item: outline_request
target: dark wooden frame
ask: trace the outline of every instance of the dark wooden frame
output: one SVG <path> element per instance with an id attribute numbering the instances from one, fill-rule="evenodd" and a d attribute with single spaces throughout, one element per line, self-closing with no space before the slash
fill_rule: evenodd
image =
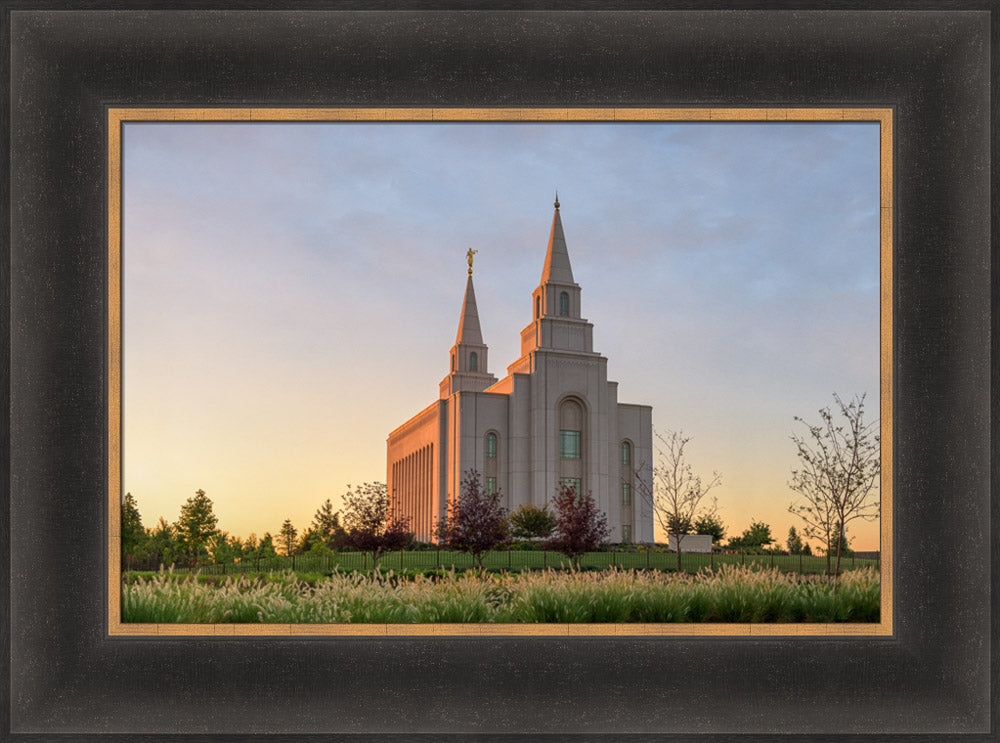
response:
<path id="1" fill-rule="evenodd" d="M 600 740 L 770 739 L 779 733 L 888 740 L 893 733 L 930 739 L 995 740 L 996 633 L 989 571 L 998 565 L 990 433 L 1000 434 L 991 404 L 991 265 L 991 172 L 990 41 L 998 42 L 990 3 L 951 4 L 933 13 L 812 12 L 821 4 L 800 3 L 775 12 L 590 12 L 590 3 L 557 6 L 584 12 L 263 14 L 184 11 L 65 12 L 72 2 L 40 6 L 4 4 L 10 54 L 2 57 L 12 93 L 2 112 L 10 133 L 10 295 L 3 319 L 10 331 L 10 498 L 3 501 L 3 550 L 10 556 L 9 603 L 4 603 L 3 638 L 10 659 L 3 731 L 12 739 L 46 739 L 30 733 L 72 733 L 72 739 L 103 740 L 113 732 L 180 740 L 191 734 L 306 740 L 460 739 L 501 740 Z M 895 113 L 894 381 L 895 613 L 892 638 L 108 638 L 105 624 L 106 493 L 106 110 L 110 105 L 295 106 L 891 106 Z M 252 8 L 249 3 L 215 3 L 211 7 Z"/>

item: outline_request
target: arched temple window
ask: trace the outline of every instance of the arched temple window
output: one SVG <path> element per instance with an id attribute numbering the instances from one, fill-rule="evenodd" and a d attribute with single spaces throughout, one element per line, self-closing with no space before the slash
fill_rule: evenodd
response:
<path id="1" fill-rule="evenodd" d="M 558 411 L 558 456 L 557 475 L 560 485 L 571 487 L 579 494 L 586 492 L 586 484 L 584 480 L 586 471 L 586 443 L 585 439 L 586 429 L 586 413 L 582 402 L 574 398 L 567 398 L 560 403 Z"/>
<path id="2" fill-rule="evenodd" d="M 569 316 L 569 296 L 567 292 L 561 292 L 559 299 L 559 314 L 562 316 Z"/>
<path id="3" fill-rule="evenodd" d="M 582 447 L 583 407 L 576 400 L 568 399 L 563 402 L 560 409 L 559 454 L 561 458 L 577 459 L 581 457 Z"/>
<path id="4" fill-rule="evenodd" d="M 469 359 L 469 365 L 470 371 L 478 371 L 478 356 L 476 352 L 471 352 Z"/>

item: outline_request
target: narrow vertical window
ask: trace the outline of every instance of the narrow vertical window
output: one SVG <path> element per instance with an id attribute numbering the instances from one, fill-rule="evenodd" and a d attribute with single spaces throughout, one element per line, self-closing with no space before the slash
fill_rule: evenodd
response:
<path id="1" fill-rule="evenodd" d="M 569 316 L 569 297 L 567 292 L 561 292 L 559 299 L 559 314 L 562 316 Z"/>
<path id="2" fill-rule="evenodd" d="M 565 458 L 577 459 L 581 457 L 581 431 L 561 430 L 559 433 L 559 449 L 560 457 Z"/>
<path id="3" fill-rule="evenodd" d="M 632 539 L 632 530 L 631 525 L 622 525 L 622 539 L 623 543 L 631 543 Z"/>
<path id="4" fill-rule="evenodd" d="M 486 477 L 486 494 L 491 495 L 497 492 L 497 477 Z"/>
<path id="5" fill-rule="evenodd" d="M 560 478 L 560 485 L 566 487 L 573 489 L 576 494 L 579 495 L 581 491 L 582 482 L 581 478 Z"/>
<path id="6" fill-rule="evenodd" d="M 478 356 L 476 352 L 471 352 L 469 359 L 469 365 L 470 371 L 478 371 Z"/>
<path id="7" fill-rule="evenodd" d="M 631 444 L 627 441 L 623 441 L 621 447 L 621 464 L 626 465 L 630 465 L 631 461 Z"/>
<path id="8" fill-rule="evenodd" d="M 536 297 L 535 310 L 535 315 L 536 319 L 540 318 L 541 312 L 541 296 Z"/>
<path id="9" fill-rule="evenodd" d="M 631 506 L 631 486 L 627 483 L 622 483 L 622 506 Z"/>
<path id="10" fill-rule="evenodd" d="M 497 435 L 491 432 L 486 435 L 485 442 L 485 456 L 491 459 L 497 457 Z"/>

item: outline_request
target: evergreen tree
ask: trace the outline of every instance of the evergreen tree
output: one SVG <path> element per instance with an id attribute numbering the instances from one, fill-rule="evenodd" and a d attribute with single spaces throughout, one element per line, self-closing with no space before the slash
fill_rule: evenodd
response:
<path id="1" fill-rule="evenodd" d="M 310 542 L 321 540 L 329 549 L 334 549 L 344 543 L 345 531 L 340 522 L 340 511 L 334 511 L 331 501 L 327 499 L 315 513 L 311 527 L 307 532 L 314 537 Z"/>
<path id="2" fill-rule="evenodd" d="M 788 552 L 793 555 L 803 554 L 804 549 L 804 545 L 803 541 L 797 532 L 795 527 L 793 526 L 789 528 L 787 543 Z"/>
<path id="3" fill-rule="evenodd" d="M 130 493 L 126 493 L 121 506 L 121 545 L 123 562 L 134 560 L 143 550 L 147 541 L 146 531 L 143 525 L 136 501 Z"/>
<path id="4" fill-rule="evenodd" d="M 296 537 L 298 533 L 296 528 L 293 525 L 290 519 L 285 519 L 279 532 L 279 543 L 285 556 L 290 556 L 295 554 Z"/>
<path id="5" fill-rule="evenodd" d="M 189 498 L 181 510 L 181 515 L 175 526 L 175 531 L 178 539 L 188 558 L 199 564 L 202 558 L 208 556 L 208 545 L 210 541 L 217 533 L 216 527 L 218 519 L 214 514 L 212 501 L 208 498 L 203 490 L 198 489 L 194 497 Z"/>

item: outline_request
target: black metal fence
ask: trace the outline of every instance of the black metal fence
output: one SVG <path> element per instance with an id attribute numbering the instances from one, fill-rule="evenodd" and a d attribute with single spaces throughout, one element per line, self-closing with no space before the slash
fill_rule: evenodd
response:
<path id="1" fill-rule="evenodd" d="M 234 562 L 173 565 L 174 572 L 197 572 L 210 575 L 239 575 L 291 570 L 301 573 L 327 574 L 335 570 L 344 571 L 369 570 L 373 567 L 371 553 L 339 551 L 326 554 L 306 554 L 260 558 L 246 557 Z M 681 553 L 681 571 L 693 573 L 703 569 L 716 570 L 726 565 L 752 566 L 802 574 L 827 574 L 835 571 L 835 558 L 831 557 L 829 565 L 825 556 L 799 555 L 739 551 L 741 552 Z M 603 569 L 614 568 L 634 570 L 650 569 L 677 571 L 677 553 L 662 550 L 626 548 L 585 553 L 580 559 L 580 568 Z M 378 557 L 377 566 L 383 570 L 412 571 L 450 569 L 459 570 L 478 566 L 471 554 L 441 549 L 390 551 Z M 567 569 L 571 567 L 569 559 L 559 552 L 540 550 L 511 550 L 489 551 L 482 556 L 482 567 L 497 570 L 522 570 Z M 863 556 L 841 556 L 840 572 L 862 568 L 880 569 L 880 553 L 867 553 Z M 126 560 L 122 564 L 123 570 L 157 570 L 161 567 L 158 562 Z"/>

